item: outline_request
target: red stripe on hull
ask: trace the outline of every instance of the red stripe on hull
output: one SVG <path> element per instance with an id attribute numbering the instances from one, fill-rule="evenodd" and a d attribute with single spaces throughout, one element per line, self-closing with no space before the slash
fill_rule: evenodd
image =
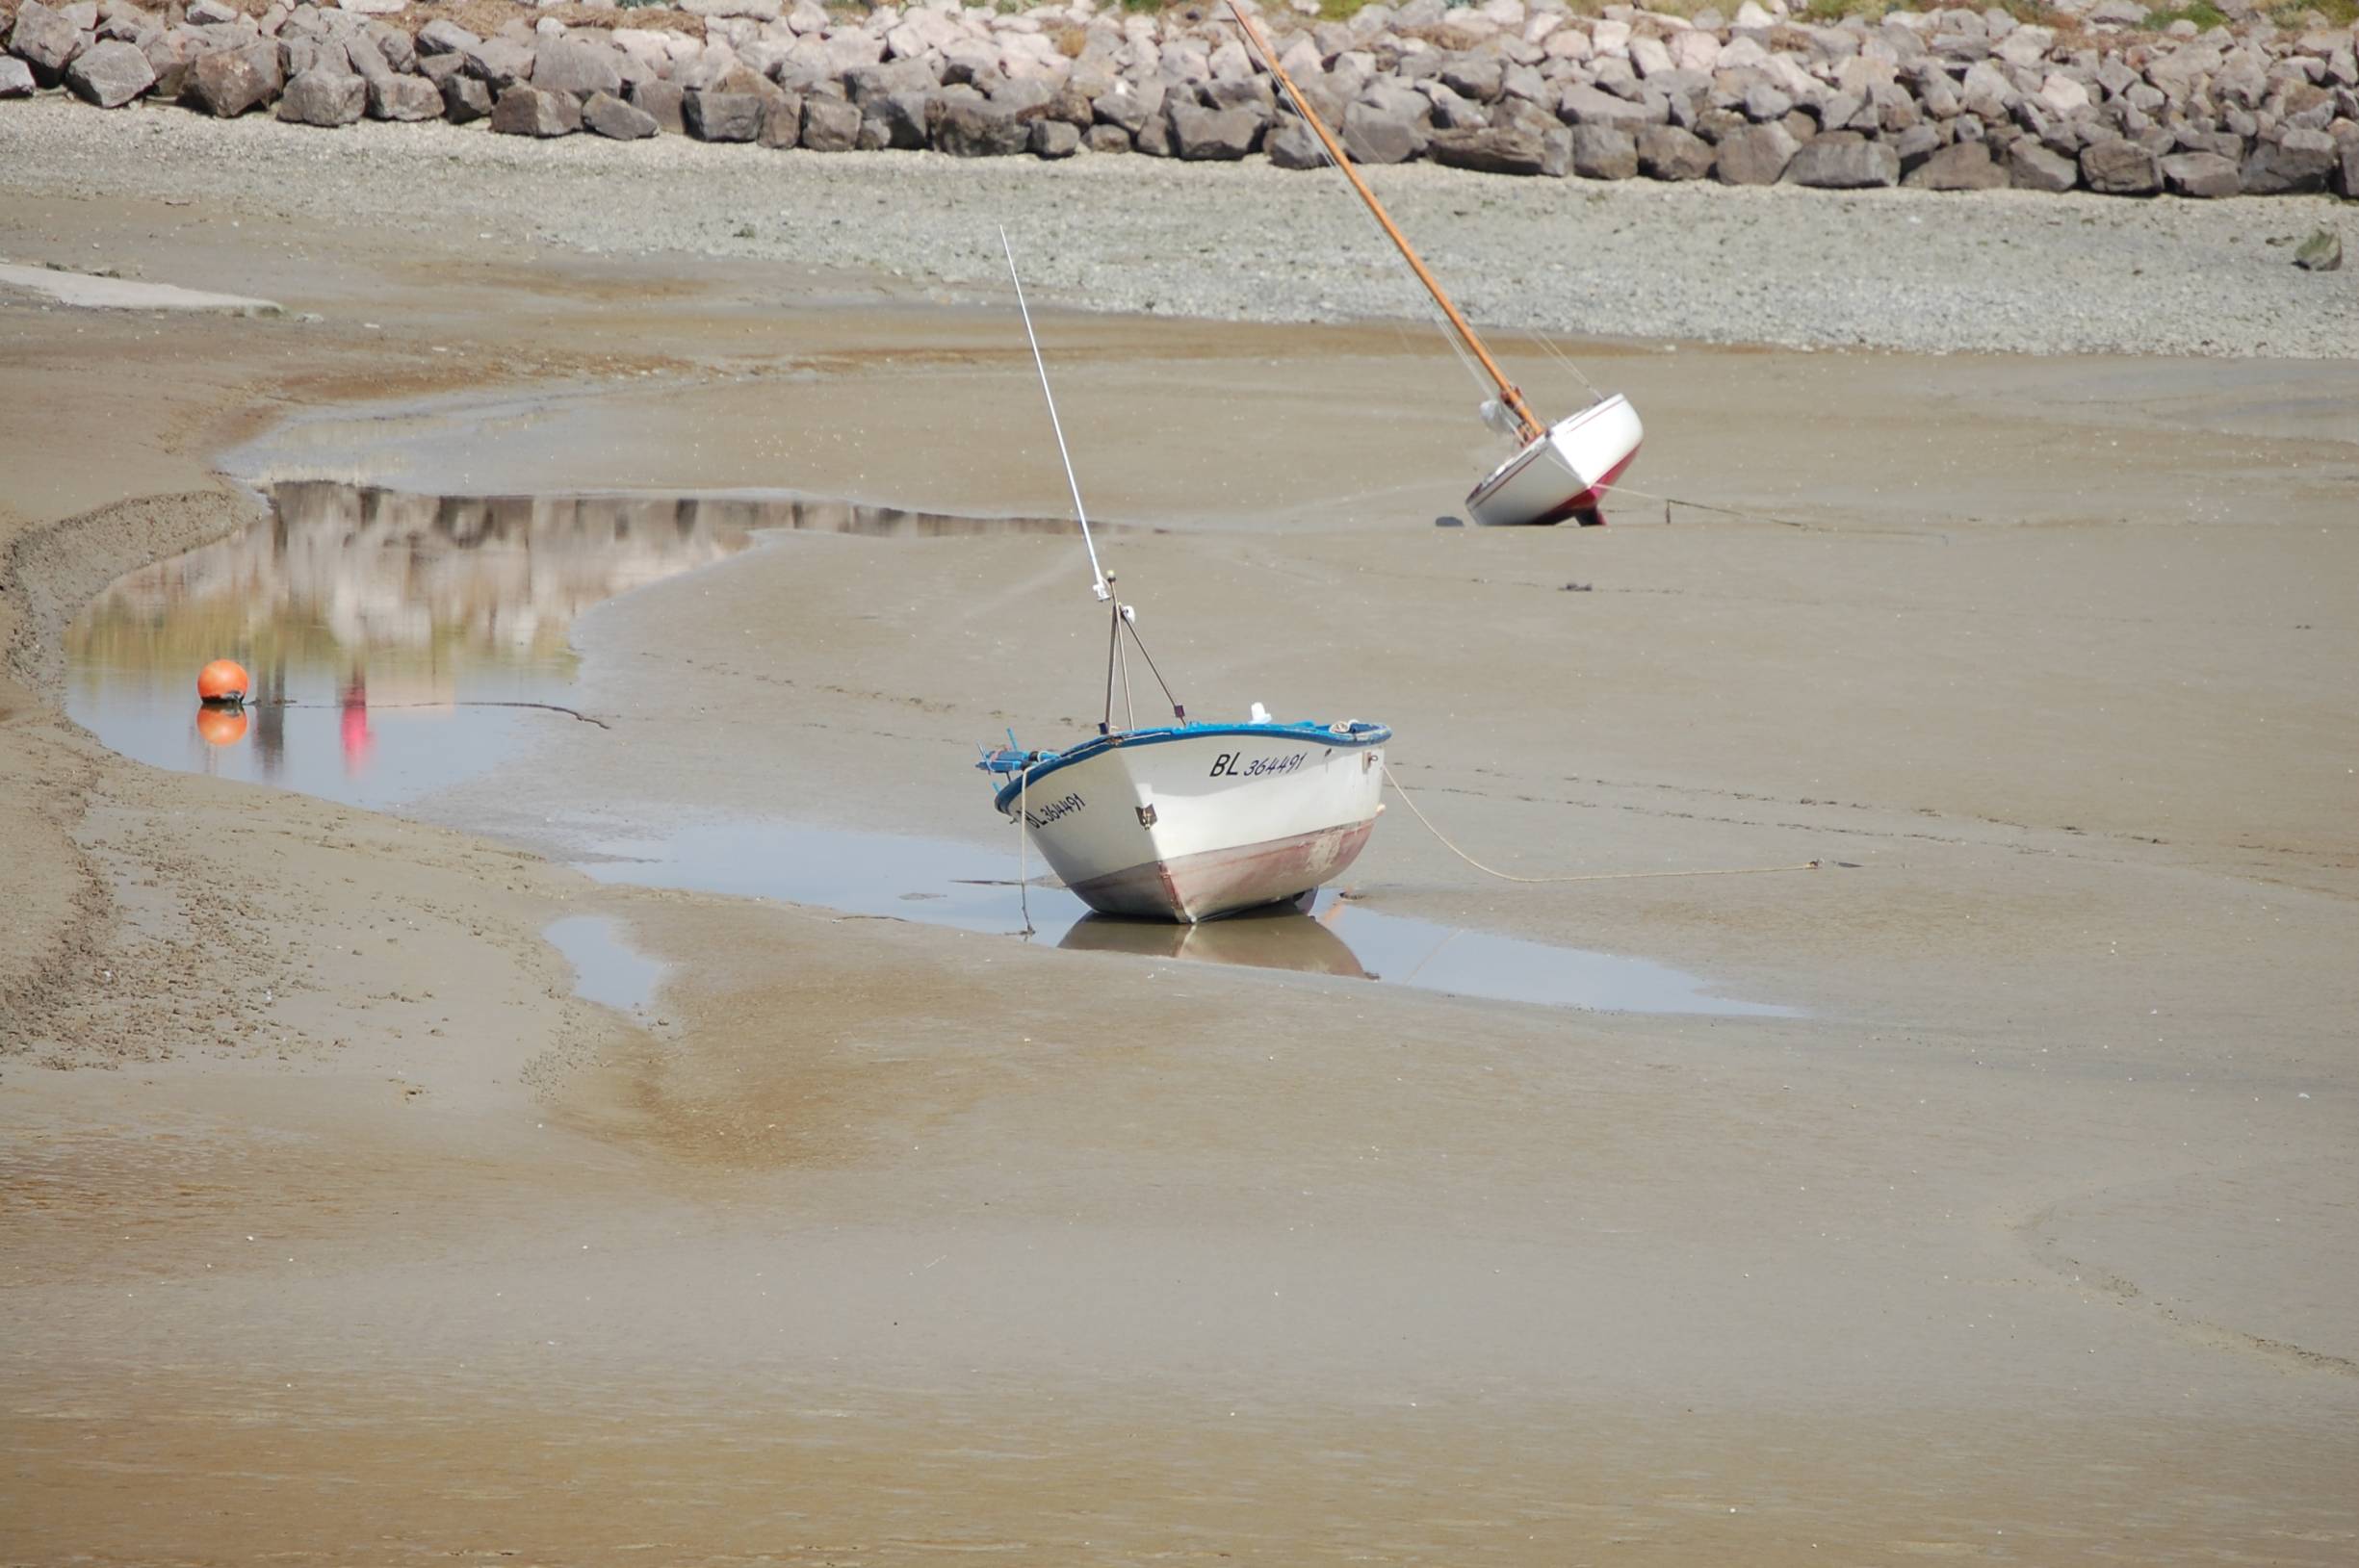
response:
<path id="1" fill-rule="evenodd" d="M 1373 817 L 1365 822 L 1224 850 L 1203 852 L 1170 861 L 1147 862 L 1072 886 L 1072 890 L 1095 910 L 1106 913 L 1194 922 L 1299 896 L 1346 870 L 1363 847 L 1375 825 Z"/>
<path id="2" fill-rule="evenodd" d="M 1632 452 L 1586 490 L 1534 520 L 1535 527 L 1558 524 L 1584 511 L 1594 512 L 1596 525 L 1602 525 L 1604 521 L 1600 507 L 1606 494 L 1638 454 L 1634 448 Z"/>

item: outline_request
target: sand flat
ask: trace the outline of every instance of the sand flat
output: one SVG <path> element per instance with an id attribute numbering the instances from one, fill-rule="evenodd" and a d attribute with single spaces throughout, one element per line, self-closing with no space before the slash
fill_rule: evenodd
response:
<path id="1" fill-rule="evenodd" d="M 1672 963 L 1808 1016 L 1723 1020 L 1583 1014 L 1106 954 L 691 894 L 601 888 L 561 862 L 594 819 L 802 809 L 814 822 L 1004 842 L 967 759 L 973 739 L 1086 720 L 1096 623 L 1065 540 L 794 537 L 605 605 L 577 627 L 580 700 L 614 729 L 569 728 L 410 821 L 122 762 L 58 716 L 59 630 L 116 571 L 226 531 L 251 513 L 212 465 L 250 459 L 395 482 L 785 488 L 972 512 L 1054 510 L 1061 485 L 1008 321 L 883 296 L 746 309 L 757 263 L 590 259 L 312 232 L 251 205 L 236 241 L 148 238 L 131 218 L 46 212 L 156 273 L 169 245 L 200 275 L 239 255 L 300 321 L 8 318 L 0 525 L 13 551 L 0 718 L 0 827 L 17 847 L 1 938 L 12 1555 L 32 1562 L 510 1552 L 551 1559 L 1491 1560 L 2348 1560 L 2358 1378 L 2334 1308 L 2359 1281 L 2349 1207 L 2352 667 L 2350 442 L 2320 411 L 2359 384 L 2348 363 L 1945 359 L 1621 347 L 1598 355 L 1657 429 L 1633 486 L 1759 515 L 1624 509 L 1605 533 L 1439 530 L 1479 440 L 1433 398 L 1435 356 L 1386 327 L 1241 328 L 1058 314 L 1045 322 L 1084 481 L 1124 533 L 1120 569 L 1196 709 L 1341 702 L 1396 725 L 1401 777 L 1468 848 L 1532 873 L 1848 860 L 1810 875 L 1517 887 L 1486 883 L 1392 811 L 1353 880 L 1368 908 Z M 580 999 L 543 927 L 583 913 L 615 918 L 668 973 L 642 1021 Z"/>

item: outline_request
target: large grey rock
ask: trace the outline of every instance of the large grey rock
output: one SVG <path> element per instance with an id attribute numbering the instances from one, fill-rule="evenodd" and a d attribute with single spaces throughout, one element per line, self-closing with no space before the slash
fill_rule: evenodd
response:
<path id="1" fill-rule="evenodd" d="M 1231 161 L 1241 159 L 1254 150 L 1260 138 L 1263 122 L 1260 116 L 1247 107 L 1224 110 L 1202 109 L 1175 101 L 1169 109 L 1175 156 L 1186 161 Z"/>
<path id="2" fill-rule="evenodd" d="M 401 74 L 416 74 L 418 70 L 417 53 L 414 42 L 408 34 L 380 22 L 369 23 L 366 36 L 373 40 L 377 53 L 392 71 Z"/>
<path id="3" fill-rule="evenodd" d="M 1152 80 L 1143 84 L 1117 83 L 1114 89 L 1098 96 L 1093 102 L 1093 112 L 1097 122 L 1116 125 L 1134 137 L 1152 120 L 1160 116 L 1167 90 L 1160 82 Z"/>
<path id="4" fill-rule="evenodd" d="M 297 37 L 278 40 L 283 71 L 289 81 L 306 72 L 318 70 L 338 75 L 355 75 L 350 57 L 341 41 L 320 37 Z"/>
<path id="5" fill-rule="evenodd" d="M 1782 175 L 1782 183 L 1827 189 L 1865 189 L 1897 185 L 1900 173 L 1898 152 L 1888 143 L 1869 141 L 1856 132 L 1841 131 L 1821 135 L 1800 148 Z"/>
<path id="6" fill-rule="evenodd" d="M 216 51 L 196 58 L 183 84 L 183 97 L 197 108 L 218 117 L 233 117 L 272 100 L 282 89 L 277 47 L 272 40 L 261 39 L 235 48 Z"/>
<path id="7" fill-rule="evenodd" d="M 13 56 L 0 56 L 0 99 L 26 96 L 33 92 L 37 85 L 31 68 L 25 62 Z"/>
<path id="8" fill-rule="evenodd" d="M 1490 114 L 1480 103 L 1462 96 L 1439 82 L 1429 81 L 1419 85 L 1432 107 L 1430 128 L 1434 132 L 1487 129 L 1491 123 Z"/>
<path id="9" fill-rule="evenodd" d="M 1176 156 L 1167 100 L 1166 111 L 1159 112 L 1140 127 L 1133 138 L 1134 150 L 1146 156 L 1167 158 Z"/>
<path id="10" fill-rule="evenodd" d="M 583 122 L 580 104 L 570 93 L 542 90 L 520 81 L 500 93 L 490 116 L 490 128 L 494 133 L 548 139 L 580 132 Z"/>
<path id="11" fill-rule="evenodd" d="M 1723 136 L 1718 145 L 1714 172 L 1722 184 L 1749 186 L 1772 185 L 1779 180 L 1801 145 L 1781 123 L 1773 122 L 1733 127 Z"/>
<path id="12" fill-rule="evenodd" d="M 2347 200 L 2359 200 L 2359 133 L 2346 137 L 2338 142 L 2339 154 L 2338 189 L 2341 194 Z"/>
<path id="13" fill-rule="evenodd" d="M 497 91 L 530 80 L 535 61 L 535 52 L 532 47 L 506 38 L 493 38 L 465 52 L 466 73 L 483 81 Z"/>
<path id="14" fill-rule="evenodd" d="M 799 145 L 816 152 L 844 152 L 855 148 L 862 120 L 861 111 L 845 99 L 812 94 L 805 98 Z"/>
<path id="15" fill-rule="evenodd" d="M 1456 95 L 1477 103 L 1491 103 L 1500 97 L 1504 87 L 1506 63 L 1494 54 L 1461 54 L 1452 57 L 1443 64 L 1439 73 L 1439 82 Z"/>
<path id="16" fill-rule="evenodd" d="M 1649 178 L 1666 181 L 1686 181 L 1703 179 L 1711 173 L 1715 160 L 1714 147 L 1691 132 L 1674 125 L 1647 125 L 1639 132 L 1636 142 L 1640 170 Z"/>
<path id="17" fill-rule="evenodd" d="M 1029 130 L 1029 150 L 1037 157 L 1054 160 L 1073 156 L 1080 147 L 1082 132 L 1068 119 L 1044 117 L 1031 122 Z"/>
<path id="18" fill-rule="evenodd" d="M 1585 178 L 1612 180 L 1631 179 L 1638 171 L 1636 142 L 1630 132 L 1615 126 L 1586 122 L 1569 127 L 1572 171 Z"/>
<path id="19" fill-rule="evenodd" d="M 366 84 L 359 76 L 317 67 L 298 73 L 289 80 L 275 109 L 280 121 L 324 127 L 337 127 L 354 123 L 361 118 L 366 107 Z"/>
<path id="20" fill-rule="evenodd" d="M 1338 139 L 1351 159 L 1364 165 L 1387 165 L 1407 162 L 1423 151 L 1429 138 L 1419 119 L 1396 107 L 1356 99 L 1347 110 Z"/>
<path id="21" fill-rule="evenodd" d="M 862 105 L 864 117 L 861 141 L 876 148 L 914 150 L 927 146 L 930 139 L 930 91 L 909 90 L 875 94 L 865 100 L 855 97 L 853 101 Z"/>
<path id="22" fill-rule="evenodd" d="M 2095 193 L 2118 195 L 2152 195 L 2163 190 L 2163 176 L 2155 153 L 2137 142 L 2116 139 L 2097 141 L 2083 149 L 2078 160 L 2083 185 Z"/>
<path id="23" fill-rule="evenodd" d="M 657 136 L 659 128 L 655 117 L 611 93 L 600 92 L 591 95 L 583 107 L 582 117 L 584 130 L 614 140 L 636 140 Z"/>
<path id="24" fill-rule="evenodd" d="M 687 91 L 683 104 L 684 122 L 687 135 L 696 140 L 714 142 L 751 142 L 757 139 L 763 126 L 765 100 L 757 93 L 701 90 Z"/>
<path id="25" fill-rule="evenodd" d="M 531 85 L 544 90 L 567 91 L 583 100 L 597 93 L 618 94 L 624 86 L 618 50 L 568 37 L 546 40 L 536 52 L 531 78 Z"/>
<path id="26" fill-rule="evenodd" d="M 1572 168 L 1572 130 L 1565 127 L 1541 127 L 1519 124 L 1466 131 L 1439 132 L 1429 142 L 1428 153 L 1436 163 L 1491 173 L 1565 177 Z"/>
<path id="27" fill-rule="evenodd" d="M 1934 150 L 1905 176 L 1903 183 L 1905 187 L 1936 192 L 1983 191 L 2008 188 L 2010 182 L 2007 168 L 1993 160 L 1986 143 L 1979 141 L 1960 141 Z"/>
<path id="28" fill-rule="evenodd" d="M 488 85 L 479 78 L 461 73 L 454 73 L 444 78 L 439 85 L 444 106 L 444 116 L 452 124 L 463 124 L 487 117 L 493 111 L 493 94 Z"/>
<path id="29" fill-rule="evenodd" d="M 801 93 L 783 90 L 765 99 L 763 128 L 757 140 L 759 144 L 771 149 L 791 149 L 800 143 L 804 100 Z"/>
<path id="30" fill-rule="evenodd" d="M 2172 154 L 2160 159 L 2160 168 L 2166 188 L 2170 193 L 2184 197 L 2213 199 L 2234 196 L 2242 191 L 2239 165 L 2233 160 L 2214 152 L 2196 151 Z"/>
<path id="31" fill-rule="evenodd" d="M 941 102 L 933 117 L 932 131 L 934 149 L 954 157 L 1012 156 L 1029 149 L 1030 122 L 1019 120 L 1013 112 L 985 100 L 950 99 Z"/>
<path id="32" fill-rule="evenodd" d="M 1746 88 L 1740 102 L 1745 117 L 1756 123 L 1765 123 L 1781 119 L 1795 109 L 1795 101 L 1791 94 L 1766 80 L 1752 83 Z"/>
<path id="33" fill-rule="evenodd" d="M 1299 118 L 1287 117 L 1274 125 L 1264 137 L 1263 149 L 1275 167 L 1287 169 L 1312 169 L 1324 167 L 1327 160 L 1324 150 L 1314 134 Z"/>
<path id="34" fill-rule="evenodd" d="M 2068 192 L 2077 186 L 2080 170 L 2076 160 L 2062 156 L 2027 136 L 2018 138 L 2009 148 L 2007 162 L 2011 184 L 2016 188 L 2052 193 Z"/>
<path id="35" fill-rule="evenodd" d="M 449 54 L 463 56 L 483 43 L 482 39 L 456 23 L 446 18 L 436 18 L 420 29 L 414 39 L 415 49 L 423 57 Z"/>
<path id="36" fill-rule="evenodd" d="M 423 76 L 388 74 L 366 83 L 367 112 L 372 118 L 393 121 L 418 121 L 441 117 L 445 111 L 443 95 L 436 85 Z"/>
<path id="37" fill-rule="evenodd" d="M 2344 257 L 2343 244 L 2339 234 L 2332 229 L 2321 228 L 2317 230 L 2297 246 L 2294 259 L 2296 266 L 2306 270 L 2322 271 L 2340 270 Z"/>
<path id="38" fill-rule="evenodd" d="M 2340 160 L 2335 141 L 2322 131 L 2296 129 L 2284 132 L 2281 141 L 2257 143 L 2245 159 L 2241 173 L 2242 191 L 2249 195 L 2323 192 Z"/>
<path id="39" fill-rule="evenodd" d="M 58 85 L 69 64 L 92 42 L 90 34 L 63 10 L 54 10 L 37 0 L 24 0 L 8 39 L 11 52 L 27 63 L 38 81 L 46 86 Z"/>
<path id="40" fill-rule="evenodd" d="M 1557 110 L 1560 117 L 1569 124 L 1613 126 L 1634 133 L 1639 126 L 1668 117 L 1666 113 L 1657 113 L 1646 104 L 1621 98 L 1585 83 L 1576 83 L 1565 90 L 1558 101 Z"/>
<path id="41" fill-rule="evenodd" d="M 102 41 L 76 57 L 65 70 L 66 85 L 77 95 L 106 110 L 122 107 L 154 87 L 157 77 L 143 51 L 130 41 Z"/>
<path id="42" fill-rule="evenodd" d="M 33 68 L 33 80 L 50 89 L 66 79 L 66 67 L 92 43 L 92 35 L 65 10 L 51 10 L 39 0 L 24 0 L 24 9 L 16 13 L 16 28 L 6 38 L 10 52 Z"/>
<path id="43" fill-rule="evenodd" d="M 1119 126 L 1108 123 L 1095 123 L 1082 133 L 1081 145 L 1092 153 L 1127 153 L 1134 150 L 1131 137 Z"/>
<path id="44" fill-rule="evenodd" d="M 659 80 L 642 80 L 631 84 L 625 95 L 629 104 L 646 114 L 656 121 L 659 131 L 678 135 L 685 134 L 685 90 L 675 83 Z"/>
<path id="45" fill-rule="evenodd" d="M 394 74 L 392 66 L 388 64 L 374 39 L 364 34 L 346 37 L 340 40 L 352 73 L 361 76 L 366 83 Z"/>
<path id="46" fill-rule="evenodd" d="M 930 93 L 941 85 L 934 68 L 922 58 L 904 58 L 881 64 L 856 67 L 842 74 L 842 83 L 847 97 L 866 112 L 873 100 L 899 93 Z M 941 14 L 937 13 L 924 13 L 927 16 Z"/>

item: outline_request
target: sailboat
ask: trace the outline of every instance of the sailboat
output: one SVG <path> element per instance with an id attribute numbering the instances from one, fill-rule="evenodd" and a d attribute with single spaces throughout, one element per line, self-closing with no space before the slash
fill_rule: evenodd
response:
<path id="1" fill-rule="evenodd" d="M 1003 229 L 1001 237 L 1087 555 L 1093 594 L 1110 613 L 1104 711 L 1096 734 L 1059 751 L 1029 750 L 1015 743 L 986 751 L 976 765 L 994 781 L 996 808 L 1019 825 L 1070 889 L 1102 913 L 1194 923 L 1299 897 L 1341 874 L 1361 853 L 1380 814 L 1387 726 L 1363 720 L 1280 722 L 1255 703 L 1243 723 L 1190 722 L 1139 638 L 1134 606 L 1116 597 L 1094 542 L 1012 251 Z M 1171 705 L 1174 723 L 1138 727 L 1131 698 L 1129 657 L 1134 648 Z M 1117 687 L 1124 696 L 1125 724 L 1114 723 Z"/>
<path id="2" fill-rule="evenodd" d="M 1265 35 L 1235 0 L 1229 7 L 1253 46 L 1304 120 L 1439 307 L 1449 327 L 1496 391 L 1481 407 L 1486 424 L 1518 441 L 1520 449 L 1479 482 L 1465 499 L 1470 517 L 1479 526 L 1552 525 L 1570 519 L 1586 526 L 1603 525 L 1602 503 L 1609 490 L 1636 456 L 1645 431 L 1636 410 L 1622 395 L 1600 396 L 1591 405 L 1551 425 L 1543 424 L 1404 236 L 1281 63 Z"/>

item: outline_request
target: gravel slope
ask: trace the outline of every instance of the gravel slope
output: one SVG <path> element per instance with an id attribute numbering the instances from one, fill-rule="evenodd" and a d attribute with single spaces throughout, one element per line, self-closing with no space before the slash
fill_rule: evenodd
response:
<path id="1" fill-rule="evenodd" d="M 682 251 L 769 258 L 896 275 L 961 298 L 969 287 L 998 289 L 1001 269 L 993 223 L 1005 220 L 1042 295 L 1107 310 L 1298 321 L 1417 314 L 1421 298 L 1337 178 L 1247 166 L 1182 165 L 1136 157 L 961 161 L 927 153 L 783 154 L 666 138 L 628 144 L 579 137 L 542 143 L 436 123 L 325 132 L 255 118 L 224 123 L 166 107 L 103 114 L 53 98 L 0 106 L 0 193 L 229 199 L 324 222 L 366 221 L 448 238 L 456 230 L 615 253 Z M 1376 170 L 1373 181 L 1471 316 L 1488 323 L 1596 336 L 1939 351 L 2117 352 L 2359 358 L 2359 269 L 2317 275 L 2294 268 L 2290 242 L 2330 224 L 2359 243 L 2359 207 L 2320 196 L 2194 203 L 2008 192 L 1964 195 L 1520 180 L 1418 166 Z"/>

